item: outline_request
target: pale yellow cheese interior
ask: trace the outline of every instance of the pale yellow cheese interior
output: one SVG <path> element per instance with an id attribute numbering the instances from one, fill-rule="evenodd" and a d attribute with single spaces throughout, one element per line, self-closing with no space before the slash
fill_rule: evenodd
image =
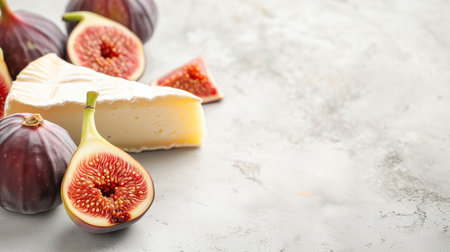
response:
<path id="1" fill-rule="evenodd" d="M 164 89 L 152 87 L 142 84 L 108 76 L 94 72 L 89 69 L 71 65 L 59 59 L 55 60 L 55 55 L 48 55 L 49 59 L 38 59 L 36 65 L 31 65 L 21 73 L 14 83 L 6 102 L 5 113 L 9 114 L 26 112 L 31 113 L 40 113 L 44 118 L 61 126 L 68 131 L 75 143 L 79 143 L 81 135 L 82 120 L 85 103 L 86 92 L 92 90 L 100 93 L 96 108 L 95 119 L 98 131 L 105 139 L 118 147 L 128 151 L 137 152 L 145 150 L 189 146 L 198 146 L 202 144 L 205 135 L 204 118 L 200 99 L 186 92 L 169 88 Z M 53 64 L 57 64 L 54 76 L 50 73 L 36 75 L 36 70 L 43 67 L 52 68 Z M 68 73 L 66 77 L 58 69 L 62 66 L 69 69 L 62 70 Z M 76 70 L 82 76 L 78 79 Z M 91 79 L 89 75 L 95 75 Z"/>

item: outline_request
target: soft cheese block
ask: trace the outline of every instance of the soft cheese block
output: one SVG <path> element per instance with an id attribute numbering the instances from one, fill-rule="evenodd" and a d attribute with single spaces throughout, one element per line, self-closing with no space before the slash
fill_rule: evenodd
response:
<path id="1" fill-rule="evenodd" d="M 126 151 L 135 152 L 154 149 L 163 149 L 186 146 L 198 146 L 202 144 L 205 134 L 203 110 L 201 104 L 201 99 L 185 91 L 166 87 L 151 87 L 147 85 L 118 78 L 99 73 L 87 68 L 73 65 L 66 62 L 54 54 L 48 54 L 29 64 L 18 76 L 12 87 L 5 104 L 5 111 L 6 115 L 23 112 L 40 113 L 45 119 L 53 122 L 65 128 L 70 134 L 75 143 L 79 143 L 80 139 L 83 115 L 87 91 L 95 91 L 99 93 L 96 109 L 96 121 L 97 129 L 104 138 L 113 144 Z"/>

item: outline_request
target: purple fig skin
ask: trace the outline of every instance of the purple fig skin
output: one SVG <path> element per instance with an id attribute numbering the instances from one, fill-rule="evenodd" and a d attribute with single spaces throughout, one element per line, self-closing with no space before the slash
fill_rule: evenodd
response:
<path id="1" fill-rule="evenodd" d="M 61 203 L 60 189 L 62 180 L 66 169 L 71 158 L 76 148 L 67 131 L 61 127 L 48 121 L 44 120 L 40 126 L 27 126 L 22 124 L 27 116 L 33 115 L 32 114 L 23 113 L 7 116 L 0 120 L 0 206 L 11 211 L 26 214 L 35 214 L 53 209 Z"/>
<path id="2" fill-rule="evenodd" d="M 98 14 L 122 24 L 128 28 L 139 37 L 142 41 L 144 43 L 149 40 L 153 33 L 157 24 L 158 14 L 157 7 L 153 0 L 70 0 L 66 8 L 66 12 L 85 11 L 90 11 Z M 67 33 L 69 34 L 77 24 L 69 21 L 66 25 Z"/>
<path id="3" fill-rule="evenodd" d="M 12 12 L 6 4 L 5 0 L 0 0 L 0 6 L 2 10 L 2 14 L 0 18 L 0 47 L 3 48 L 5 61 L 11 76 L 14 80 L 19 73 L 24 68 L 32 61 L 48 53 L 56 53 L 60 58 L 65 58 L 65 47 L 67 38 L 57 26 L 49 20 L 41 16 L 29 12 L 23 11 Z"/>

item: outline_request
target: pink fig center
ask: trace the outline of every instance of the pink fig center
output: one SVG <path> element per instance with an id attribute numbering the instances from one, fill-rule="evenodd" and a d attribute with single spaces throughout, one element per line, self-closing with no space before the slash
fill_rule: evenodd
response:
<path id="1" fill-rule="evenodd" d="M 90 68 L 103 73 L 118 77 L 123 77 L 125 78 L 134 74 L 140 65 L 141 63 L 139 59 L 141 53 L 137 42 L 125 34 L 121 30 L 114 27 L 98 25 L 96 26 L 87 27 L 80 36 L 75 39 L 74 51 L 80 65 Z"/>
<path id="2" fill-rule="evenodd" d="M 114 45 L 112 45 L 106 42 L 102 42 L 102 43 L 100 46 L 101 56 L 106 59 L 109 58 L 119 57 L 119 53 L 115 50 Z"/>

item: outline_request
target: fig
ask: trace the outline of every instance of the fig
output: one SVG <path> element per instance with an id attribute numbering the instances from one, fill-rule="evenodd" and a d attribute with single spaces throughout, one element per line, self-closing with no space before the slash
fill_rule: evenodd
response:
<path id="1" fill-rule="evenodd" d="M 115 21 L 125 26 L 138 36 L 144 43 L 149 40 L 153 33 L 157 22 L 158 13 L 157 8 L 153 0 L 70 0 L 66 8 L 66 12 L 85 11 L 93 12 Z M 67 23 L 66 27 L 69 35 L 75 26 L 75 23 Z"/>
<path id="2" fill-rule="evenodd" d="M 5 55 L 5 61 L 8 67 L 10 75 L 14 79 L 21 70 L 32 61 L 48 53 L 55 53 L 60 57 L 64 57 L 65 53 L 66 37 L 56 25 L 49 20 L 41 16 L 25 11 L 20 11 L 13 12 L 8 6 L 5 0 L 0 0 L 1 17 L 0 18 L 0 46 L 3 50 Z"/>
<path id="3" fill-rule="evenodd" d="M 212 76 L 203 58 L 204 57 L 198 57 L 179 67 L 165 75 L 157 79 L 150 84 L 153 86 L 166 86 L 181 89 L 189 92 L 201 98 L 203 104 L 221 100 L 223 96 L 222 92 L 218 89 Z"/>
<path id="4" fill-rule="evenodd" d="M 4 111 L 5 101 L 10 89 L 12 81 L 10 76 L 6 65 L 3 59 L 3 52 L 1 48 L 0 49 L 0 120 L 4 115 Z"/>
<path id="5" fill-rule="evenodd" d="M 76 21 L 80 21 L 69 36 L 67 46 L 67 56 L 69 61 L 76 65 L 88 67 L 96 71 L 117 77 L 121 77 L 130 80 L 136 80 L 143 74 L 145 67 L 145 54 L 141 40 L 133 33 L 124 26 L 118 23 L 91 12 L 80 11 L 67 13 L 63 17 L 64 20 L 69 22 Z"/>
<path id="6" fill-rule="evenodd" d="M 68 164 L 76 148 L 76 146 L 65 129 L 49 121 L 43 119 L 39 114 L 18 113 L 7 116 L 0 120 L 0 206 L 8 210 L 25 214 L 35 214 L 53 209 L 61 203 L 60 190 L 61 183 Z"/>
<path id="7" fill-rule="evenodd" d="M 61 192 L 63 203 L 70 218 L 80 227 L 90 232 L 109 232 L 125 228 L 139 220 L 150 207 L 154 198 L 154 188 L 152 179 L 146 169 L 128 154 L 108 142 L 100 136 L 96 128 L 94 118 L 95 106 L 98 93 L 89 90 L 87 94 L 87 100 L 84 112 L 81 141 L 70 162 L 62 183 Z"/>

